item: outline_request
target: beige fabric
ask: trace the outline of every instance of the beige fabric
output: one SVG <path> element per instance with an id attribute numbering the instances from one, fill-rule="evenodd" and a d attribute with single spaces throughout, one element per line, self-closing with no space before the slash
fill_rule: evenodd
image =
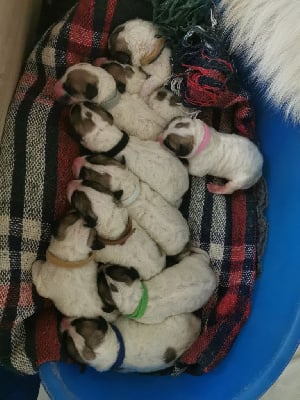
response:
<path id="1" fill-rule="evenodd" d="M 16 86 L 22 65 L 23 60 L 26 53 L 30 48 L 36 27 L 40 11 L 41 0 L 0 0 L 0 94 L 0 137 L 1 137 L 6 114 L 8 107 Z"/>

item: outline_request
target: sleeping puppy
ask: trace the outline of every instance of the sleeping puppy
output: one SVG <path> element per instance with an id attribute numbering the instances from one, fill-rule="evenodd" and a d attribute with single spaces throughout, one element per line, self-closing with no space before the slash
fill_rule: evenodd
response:
<path id="1" fill-rule="evenodd" d="M 111 58 L 123 63 L 132 65 L 141 68 L 148 76 L 140 92 L 141 97 L 146 98 L 156 89 L 162 86 L 171 75 L 171 50 L 165 46 L 165 39 L 159 34 L 158 29 L 152 22 L 146 21 L 139 19 L 133 19 L 115 28 L 109 37 L 108 43 L 108 47 Z"/>
<path id="2" fill-rule="evenodd" d="M 81 63 L 76 65 L 69 67 L 63 76 L 55 85 L 54 90 L 54 94 L 57 100 L 62 101 L 68 104 L 77 103 L 86 101 L 95 103 L 100 105 L 111 113 L 114 119 L 114 123 L 121 129 L 125 130 L 129 134 L 144 139 L 155 140 L 165 124 L 165 120 L 154 111 L 140 98 L 136 95 L 132 95 L 126 92 L 122 93 L 117 89 L 117 84 L 112 75 L 103 68 L 94 66 L 87 63 Z"/>
<path id="3" fill-rule="evenodd" d="M 166 256 L 143 229 L 134 221 L 129 218 L 127 209 L 118 207 L 115 203 L 111 195 L 107 193 L 95 176 L 92 181 L 71 181 L 67 190 L 68 194 L 68 198 L 73 207 L 79 211 L 87 225 L 94 226 L 98 234 L 98 240 L 106 246 L 95 253 L 95 257 L 98 262 L 118 264 L 135 268 L 141 277 L 146 280 L 159 273 L 165 266 L 166 260 Z"/>
<path id="4" fill-rule="evenodd" d="M 96 156 L 91 156 L 89 160 L 83 159 L 84 165 L 80 170 L 76 170 L 78 163 L 75 159 L 74 170 L 81 179 L 91 181 L 96 178 L 99 183 L 112 193 L 117 193 L 119 204 L 127 209 L 129 216 L 141 226 L 168 256 L 176 255 L 182 251 L 189 240 L 189 229 L 186 221 L 178 209 L 172 206 L 157 193 L 150 188 L 147 184 L 141 181 L 121 163 L 103 156 L 100 155 Z"/>
<path id="5" fill-rule="evenodd" d="M 125 157 L 127 167 L 136 175 L 171 204 L 178 206 L 184 193 L 188 190 L 189 184 L 188 172 L 184 165 L 171 154 L 160 146 L 159 143 L 150 141 L 142 141 L 134 137 L 130 137 L 113 125 L 113 117 L 99 106 L 90 103 L 74 105 L 70 112 L 70 121 L 82 145 L 93 152 L 100 152 L 110 157 L 120 160 Z M 82 161 L 78 158 L 79 168 Z"/>
<path id="6" fill-rule="evenodd" d="M 97 281 L 97 263 L 95 262 L 91 248 L 95 235 L 95 230 L 87 227 L 77 211 L 70 211 L 66 216 L 61 219 L 57 230 L 52 237 L 50 244 L 46 253 L 46 261 L 36 261 L 32 267 L 32 278 L 38 292 L 41 296 L 52 300 L 59 311 L 65 315 L 75 317 L 95 317 L 100 315 L 104 316 L 107 320 L 112 321 L 117 317 L 118 313 L 106 309 L 98 294 Z"/>
<path id="7" fill-rule="evenodd" d="M 168 126 L 159 139 L 160 142 L 180 158 L 184 158 L 188 160 L 190 174 L 201 177 L 208 174 L 229 180 L 225 185 L 219 185 L 210 183 L 206 186 L 211 193 L 222 194 L 231 194 L 235 191 L 241 189 L 248 189 L 258 181 L 262 174 L 263 158 L 257 147 L 247 138 L 234 134 L 229 134 L 218 132 L 213 128 L 208 126 L 202 121 L 198 119 L 182 118 L 175 118 Z"/>
<path id="8" fill-rule="evenodd" d="M 103 318 L 93 319 L 70 319 L 64 318 L 61 323 L 61 329 L 68 354 L 76 361 L 82 364 L 87 364 L 101 372 L 111 370 L 116 370 L 122 372 L 149 372 L 161 370 L 174 365 L 175 361 L 189 348 L 199 335 L 201 327 L 201 322 L 195 315 L 187 313 L 171 317 L 159 324 L 149 325 L 141 324 L 123 317 L 118 318 L 113 325 L 106 322 Z"/>
<path id="9" fill-rule="evenodd" d="M 161 322 L 170 316 L 198 310 L 206 303 L 216 288 L 216 277 L 210 266 L 210 260 L 208 254 L 204 251 L 197 249 L 198 252 L 187 255 L 177 264 L 171 267 L 166 269 L 146 282 L 141 282 L 138 276 L 134 279 L 132 269 L 120 266 L 101 266 L 98 283 L 99 293 L 104 303 L 109 307 L 114 307 L 124 315 L 141 323 L 152 324 Z"/>

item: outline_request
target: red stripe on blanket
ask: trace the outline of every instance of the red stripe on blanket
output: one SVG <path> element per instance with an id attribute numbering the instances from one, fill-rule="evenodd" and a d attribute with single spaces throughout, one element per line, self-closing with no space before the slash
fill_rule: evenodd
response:
<path id="1" fill-rule="evenodd" d="M 104 51 L 106 49 L 107 45 L 108 37 L 110 30 L 112 20 L 115 10 L 118 0 L 112 0 L 107 3 L 108 5 L 106 12 L 106 15 L 104 24 L 103 31 L 100 44 L 100 50 Z"/>
<path id="2" fill-rule="evenodd" d="M 68 122 L 68 118 L 69 108 L 65 108 L 62 113 L 59 125 L 58 140 L 57 167 L 57 188 L 55 206 L 55 218 L 59 218 L 61 216 L 66 212 L 69 207 L 67 199 L 66 192 L 67 185 L 69 181 L 73 179 L 72 170 L 72 165 L 74 158 L 79 155 L 79 145 L 69 136 L 68 131 L 69 127 Z"/>
<path id="3" fill-rule="evenodd" d="M 20 293 L 19 298 L 18 307 L 23 307 L 30 306 L 33 304 L 32 291 L 32 283 L 21 283 L 20 288 Z"/>
<path id="4" fill-rule="evenodd" d="M 36 349 L 36 362 L 38 366 L 46 362 L 60 360 L 60 342 L 58 337 L 57 326 L 57 312 L 53 307 L 45 310 L 38 317 L 36 323 L 35 335 Z"/>
<path id="5" fill-rule="evenodd" d="M 93 26 L 94 16 L 95 0 L 81 0 L 78 5 L 75 14 L 71 23 L 69 34 L 69 44 L 66 56 L 67 64 L 72 65 L 85 60 L 89 58 L 93 42 Z"/>

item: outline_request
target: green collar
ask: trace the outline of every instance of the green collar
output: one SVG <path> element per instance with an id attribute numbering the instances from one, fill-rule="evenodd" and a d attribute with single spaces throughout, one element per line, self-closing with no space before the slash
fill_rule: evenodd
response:
<path id="1" fill-rule="evenodd" d="M 143 317 L 145 313 L 147 307 L 148 301 L 148 291 L 146 286 L 144 282 L 141 282 L 142 290 L 142 295 L 139 303 L 135 311 L 131 314 L 126 315 L 127 318 L 132 319 L 138 319 Z"/>
<path id="2" fill-rule="evenodd" d="M 102 102 L 100 104 L 104 109 L 108 110 L 116 106 L 118 103 L 120 99 L 120 92 L 116 89 L 114 93 L 112 95 Z"/>

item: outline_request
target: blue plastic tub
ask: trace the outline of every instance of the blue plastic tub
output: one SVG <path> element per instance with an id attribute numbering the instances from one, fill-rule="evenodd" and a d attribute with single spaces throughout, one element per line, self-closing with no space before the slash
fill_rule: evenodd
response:
<path id="1" fill-rule="evenodd" d="M 263 273 L 256 283 L 253 298 L 253 307 L 251 315 L 236 341 L 230 353 L 212 372 L 199 377 L 184 375 L 178 377 L 160 376 L 145 376 L 136 374 L 100 373 L 88 368 L 84 374 L 80 374 L 78 366 L 59 363 L 47 363 L 40 368 L 40 376 L 51 398 L 57 400 L 88 400 L 102 398 L 108 400 L 159 400 L 163 399 L 182 400 L 254 400 L 260 397 L 277 378 L 290 360 L 300 341 L 300 292 L 299 288 L 300 276 L 299 238 L 300 226 L 300 181 L 299 177 L 300 153 L 300 128 L 285 122 L 280 112 L 273 110 L 266 105 L 261 95 L 257 94 L 255 99 L 257 115 L 257 125 L 260 142 L 265 161 L 264 172 L 268 184 L 269 198 L 269 206 L 266 213 L 269 224 L 269 236 L 263 260 Z"/>

